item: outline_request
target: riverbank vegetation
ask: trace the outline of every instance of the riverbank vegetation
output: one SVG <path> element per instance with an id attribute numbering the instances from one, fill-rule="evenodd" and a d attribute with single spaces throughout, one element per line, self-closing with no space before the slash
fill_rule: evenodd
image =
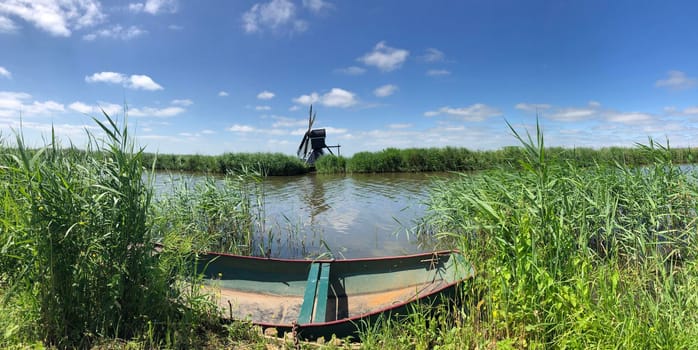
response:
<path id="1" fill-rule="evenodd" d="M 697 224 L 698 188 L 694 174 L 681 171 L 673 161 L 673 153 L 669 148 L 652 142 L 635 150 L 651 163 L 642 168 L 621 164 L 599 164 L 583 167 L 551 157 L 544 146 L 543 135 L 539 132 L 531 138 L 514 133 L 522 142 L 524 154 L 521 172 L 493 171 L 474 176 L 466 175 L 435 185 L 429 202 L 430 214 L 423 223 L 422 234 L 435 235 L 445 247 L 462 249 L 479 272 L 474 281 L 463 289 L 464 306 L 424 316 L 421 312 L 408 317 L 406 322 L 367 332 L 362 336 L 379 347 L 392 348 L 416 344 L 416 348 L 562 348 L 685 349 L 698 347 L 698 228 Z"/>
<path id="2" fill-rule="evenodd" d="M 225 153 L 217 156 L 203 155 L 184 155 L 144 153 L 144 161 L 154 165 L 154 170 L 168 171 L 189 172 L 221 174 L 246 172 L 252 168 L 266 176 L 287 176 L 305 174 L 310 170 L 298 157 L 276 153 Z"/>
<path id="3" fill-rule="evenodd" d="M 316 163 L 317 173 L 375 173 L 398 172 L 434 172 L 457 171 L 463 172 L 501 168 L 514 169 L 520 169 L 522 160 L 526 160 L 526 148 L 516 146 L 509 146 L 498 150 L 486 151 L 472 151 L 465 148 L 450 147 L 438 148 L 414 148 L 402 149 L 390 148 L 376 152 L 359 152 L 348 158 L 329 155 L 320 158 Z M 550 147 L 545 149 L 546 154 L 549 160 L 559 162 L 569 162 L 581 167 L 591 166 L 597 163 L 611 165 L 615 163 L 619 163 L 631 166 L 647 165 L 653 162 L 641 149 L 616 147 L 596 149 L 588 148 L 574 148 Z M 673 148 L 667 150 L 671 155 L 674 164 L 683 164 L 695 162 L 698 149 L 692 148 Z"/>
<path id="4" fill-rule="evenodd" d="M 0 211 L 0 348 L 49 346 L 59 348 L 88 348 L 104 340 L 125 339 L 142 348 L 196 346 L 202 332 L 219 324 L 213 305 L 198 287 L 198 277 L 192 267 L 193 250 L 184 237 L 171 230 L 154 230 L 155 217 L 152 210 L 152 185 L 143 171 L 150 166 L 144 162 L 143 153 L 134 147 L 127 130 L 108 119 L 106 123 L 96 122 L 106 136 L 100 141 L 91 135 L 87 152 L 60 147 L 52 137 L 50 145 L 39 150 L 26 150 L 20 134 L 15 149 L 0 148 Z M 156 250 L 156 241 L 167 243 Z"/>
<path id="5" fill-rule="evenodd" d="M 263 176 L 292 176 L 306 174 L 313 171 L 324 174 L 359 173 L 416 172 L 445 172 L 449 171 L 462 172 L 495 169 L 499 168 L 520 169 L 520 162 L 525 159 L 525 148 L 518 146 L 508 146 L 497 150 L 473 151 L 462 147 L 387 149 L 375 152 L 359 152 L 350 157 L 326 155 L 318 159 L 312 168 L 296 157 L 280 153 L 227 153 L 220 155 L 190 155 L 142 153 L 143 162 L 150 165 L 157 171 L 187 172 L 218 175 L 246 173 L 252 170 Z M 549 147 L 545 149 L 548 159 L 563 162 L 569 162 L 582 167 L 592 166 L 597 163 L 610 165 L 617 163 L 633 166 L 647 165 L 654 161 L 639 149 L 626 147 L 584 148 Z M 685 147 L 668 149 L 674 164 L 692 164 L 698 160 L 698 149 Z M 73 148 L 62 151 L 77 154 L 86 151 Z M 38 150 L 26 150 L 31 154 Z"/>
<path id="6" fill-rule="evenodd" d="M 461 249 L 477 269 L 476 278 L 462 285 L 460 302 L 440 306 L 418 305 L 400 320 L 388 319 L 366 327 L 356 339 L 363 348 L 403 349 L 532 348 L 698 348 L 698 182 L 693 173 L 677 167 L 691 156 L 652 141 L 627 153 L 608 152 L 607 161 L 579 156 L 570 161 L 569 150 L 546 149 L 541 131 L 529 137 L 512 130 L 522 147 L 508 149 L 517 165 L 461 175 L 433 184 L 427 204 L 429 211 L 417 230 L 422 237 L 434 238 L 439 248 Z M 267 248 L 262 236 L 272 231 L 263 221 L 261 171 L 248 170 L 229 174 L 223 181 L 181 182 L 157 199 L 153 198 L 152 160 L 133 145 L 126 128 L 108 120 L 98 123 L 105 135 L 104 141 L 92 137 L 87 152 L 61 147 L 54 142 L 39 150 L 26 150 L 19 134 L 16 148 L 0 148 L 0 347 L 119 348 L 266 347 L 270 342 L 245 321 L 222 325 L 211 298 L 200 287 L 200 278 L 192 268 L 195 251 L 212 249 L 245 254 L 263 255 Z M 348 159 L 324 157 L 319 164 L 340 169 L 354 167 Z M 407 152 L 386 150 L 384 168 L 395 166 Z M 368 153 L 356 159 L 370 159 Z"/>

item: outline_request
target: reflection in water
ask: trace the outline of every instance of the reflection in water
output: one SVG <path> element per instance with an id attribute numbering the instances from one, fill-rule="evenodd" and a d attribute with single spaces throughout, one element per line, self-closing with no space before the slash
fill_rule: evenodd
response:
<path id="1" fill-rule="evenodd" d="M 294 258 L 325 253 L 329 248 L 335 258 L 345 258 L 396 255 L 421 251 L 411 236 L 406 234 L 415 224 L 415 220 L 422 217 L 426 209 L 423 203 L 427 196 L 428 186 L 434 178 L 444 178 L 450 174 L 397 173 L 387 174 L 323 175 L 317 174 L 289 177 L 271 177 L 264 180 L 264 200 L 267 229 L 273 231 L 272 238 L 264 239 L 271 247 L 273 256 Z"/>
<path id="2" fill-rule="evenodd" d="M 310 225 L 315 224 L 315 218 L 330 208 L 328 202 L 325 198 L 325 183 L 322 179 L 315 176 L 304 176 L 305 181 L 304 182 L 305 187 L 302 194 L 304 200 L 309 206 L 308 210 L 310 211 Z"/>

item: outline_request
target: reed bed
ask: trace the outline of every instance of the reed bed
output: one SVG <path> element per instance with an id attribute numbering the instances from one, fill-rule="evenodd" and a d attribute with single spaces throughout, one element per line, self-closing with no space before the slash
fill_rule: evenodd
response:
<path id="1" fill-rule="evenodd" d="M 204 173 L 222 174 L 246 172 L 249 169 L 255 169 L 265 176 L 288 176 L 305 174 L 310 170 L 304 163 L 296 157 L 279 153 L 227 153 L 220 155 L 211 156 L 205 155 L 190 155 L 158 154 L 144 153 L 144 159 L 150 163 L 155 163 L 155 170 L 193 172 Z"/>
<path id="2" fill-rule="evenodd" d="M 166 237 L 170 233 L 176 233 L 180 239 L 189 239 L 192 251 L 215 251 L 246 255 L 264 255 L 266 251 L 260 237 L 266 230 L 264 212 L 264 189 L 260 172 L 245 168 L 244 172 L 229 174 L 221 179 L 213 176 L 203 176 L 200 181 L 193 182 L 183 178 L 174 179 L 167 184 L 168 190 L 164 190 L 154 203 L 152 212 L 154 232 L 161 237 Z"/>
<path id="3" fill-rule="evenodd" d="M 394 344 L 416 344 L 418 348 L 557 348 L 688 349 L 698 347 L 698 302 L 697 227 L 698 187 L 694 174 L 685 172 L 675 165 L 671 148 L 652 142 L 637 147 L 636 153 L 652 161 L 647 166 L 637 167 L 618 162 L 612 165 L 597 163 L 584 167 L 549 156 L 540 130 L 534 135 L 521 135 L 512 130 L 525 152 L 518 172 L 497 170 L 436 184 L 429 200 L 430 214 L 422 228 L 422 234 L 437 237 L 442 246 L 464 250 L 479 272 L 474 281 L 463 288 L 463 306 L 435 313 L 418 312 L 399 324 L 365 331 L 361 338 L 377 346 L 400 347 Z"/>
<path id="4" fill-rule="evenodd" d="M 0 348 L 37 343 L 59 348 L 86 348 L 103 338 L 132 340 L 142 347 L 191 347 L 201 327 L 212 322 L 213 304 L 199 292 L 197 278 L 192 268 L 192 251 L 168 244 L 156 254 L 154 245 L 156 237 L 151 216 L 152 185 L 142 176 L 149 165 L 144 162 L 142 150 L 135 148 L 125 126 L 120 126 L 105 114 L 106 122 L 95 120 L 105 136 L 102 140 L 91 135 L 87 152 L 62 148 L 53 137 L 47 147 L 32 151 L 25 148 L 21 133 L 17 138 L 17 149 L 1 148 L 0 193 L 2 197 L 0 228 L 0 329 Z M 168 231 L 165 241 L 173 234 Z"/>
<path id="5" fill-rule="evenodd" d="M 430 172 L 490 170 L 499 168 L 520 169 L 520 161 L 526 158 L 526 147 L 508 146 L 498 150 L 490 151 L 472 151 L 465 148 L 452 147 L 436 148 L 416 148 L 400 149 L 390 148 L 376 152 L 359 152 L 348 158 L 341 158 L 330 156 L 323 157 L 315 164 L 317 171 L 321 173 L 374 173 L 397 172 Z M 644 165 L 651 164 L 654 160 L 647 157 L 646 153 L 639 149 L 615 147 L 601 149 L 549 147 L 545 151 L 548 159 L 563 162 L 569 162 L 581 167 L 592 166 L 597 163 L 611 165 L 618 163 L 629 165 Z M 667 149 L 671 155 L 674 164 L 694 163 L 695 159 L 696 149 L 690 148 Z"/>

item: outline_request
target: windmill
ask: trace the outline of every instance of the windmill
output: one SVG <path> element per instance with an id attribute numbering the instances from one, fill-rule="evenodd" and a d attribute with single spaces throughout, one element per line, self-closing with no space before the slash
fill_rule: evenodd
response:
<path id="1" fill-rule="evenodd" d="M 324 155 L 324 149 L 327 149 L 330 153 L 334 155 L 331 149 L 336 147 L 339 151 L 339 145 L 335 146 L 327 146 L 325 142 L 326 133 L 326 129 L 311 129 L 316 119 L 316 113 L 313 113 L 312 104 L 310 107 L 308 128 L 298 148 L 297 156 L 312 167 L 317 159 Z"/>

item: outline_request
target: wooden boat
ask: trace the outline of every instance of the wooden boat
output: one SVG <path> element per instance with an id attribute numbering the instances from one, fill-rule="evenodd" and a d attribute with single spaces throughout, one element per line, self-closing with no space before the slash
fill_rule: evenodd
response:
<path id="1" fill-rule="evenodd" d="M 339 337 L 355 335 L 360 326 L 373 321 L 382 315 L 407 314 L 410 303 L 421 302 L 439 302 L 442 296 L 453 296 L 457 284 L 474 276 L 474 269 L 458 251 L 439 251 L 430 253 L 394 257 L 339 260 L 293 260 L 239 256 L 219 253 L 209 253 L 199 256 L 199 267 L 218 302 L 223 317 L 238 320 L 247 320 L 264 328 L 274 327 L 282 334 L 293 330 L 302 339 L 329 338 L 333 334 Z"/>

